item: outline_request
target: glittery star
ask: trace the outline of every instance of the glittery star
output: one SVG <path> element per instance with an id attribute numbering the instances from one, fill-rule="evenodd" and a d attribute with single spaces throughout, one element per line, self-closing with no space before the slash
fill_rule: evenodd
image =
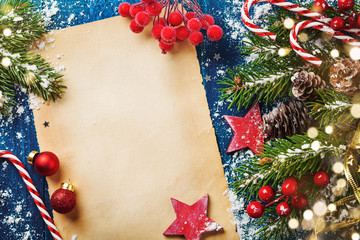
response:
<path id="1" fill-rule="evenodd" d="M 204 78 L 206 82 L 211 81 L 211 77 L 208 75 L 207 74 L 205 78 Z"/>
<path id="2" fill-rule="evenodd" d="M 351 153 L 351 155 L 349 155 L 349 159 L 351 159 L 346 163 L 349 165 L 353 166 L 354 157 Z"/>
<path id="3" fill-rule="evenodd" d="M 49 122 L 46 121 L 45 120 L 43 124 L 45 128 L 48 127 L 49 127 Z"/>
<path id="4" fill-rule="evenodd" d="M 221 54 L 215 54 L 214 59 L 218 60 L 217 61 L 221 58 L 220 55 Z"/>
<path id="5" fill-rule="evenodd" d="M 248 112 L 245 117 L 241 117 L 229 116 L 224 115 L 225 120 L 227 121 L 231 128 L 235 133 L 227 150 L 227 153 L 235 151 L 243 148 L 248 147 L 256 154 L 259 154 L 260 152 L 258 148 L 261 148 L 264 143 L 265 136 L 262 132 L 261 126 L 263 123 L 260 112 L 259 105 L 257 102 Z"/>
<path id="6" fill-rule="evenodd" d="M 187 240 L 200 240 L 201 234 L 214 231 L 218 231 L 222 229 L 222 227 L 208 217 L 207 215 L 208 195 L 205 196 L 192 205 L 190 206 L 177 200 L 172 198 L 171 201 L 177 217 L 167 230 L 162 235 L 184 235 Z"/>

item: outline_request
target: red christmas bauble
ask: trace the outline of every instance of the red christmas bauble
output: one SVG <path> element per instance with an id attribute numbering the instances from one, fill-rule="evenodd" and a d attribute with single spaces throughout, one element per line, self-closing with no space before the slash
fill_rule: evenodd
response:
<path id="1" fill-rule="evenodd" d="M 291 196 L 295 194 L 297 192 L 298 188 L 298 183 L 297 179 L 293 177 L 288 177 L 284 182 L 282 186 L 282 190 L 283 194 L 287 196 Z"/>
<path id="2" fill-rule="evenodd" d="M 146 8 L 147 12 L 151 15 L 149 16 L 157 16 L 162 12 L 162 8 L 161 4 L 157 1 L 153 1 L 153 2 L 146 6 Z"/>
<path id="3" fill-rule="evenodd" d="M 352 10 L 354 6 L 354 0 L 338 0 L 338 6 L 341 10 L 346 11 Z"/>
<path id="4" fill-rule="evenodd" d="M 205 14 L 204 17 L 206 19 L 201 19 L 200 21 L 202 25 L 202 29 L 203 29 L 207 30 L 210 26 L 214 25 L 215 21 L 213 17 L 211 15 L 207 14 Z"/>
<path id="5" fill-rule="evenodd" d="M 189 37 L 190 33 L 188 29 L 184 26 L 181 26 L 175 29 L 176 31 L 176 35 L 177 41 L 183 41 L 187 39 Z"/>
<path id="6" fill-rule="evenodd" d="M 145 10 L 145 7 L 144 6 L 137 3 L 136 3 L 132 5 L 131 6 L 129 10 L 129 14 L 130 12 L 131 17 L 135 18 L 135 17 L 137 13 Z"/>
<path id="7" fill-rule="evenodd" d="M 330 179 L 329 175 L 325 172 L 324 171 L 321 171 L 317 172 L 314 176 L 314 182 L 317 186 L 321 187 L 325 187 L 329 184 L 330 180 Z"/>
<path id="8" fill-rule="evenodd" d="M 221 39 L 223 35 L 223 31 L 221 27 L 217 25 L 213 25 L 209 27 L 207 31 L 207 35 L 211 42 L 212 41 L 217 41 Z"/>
<path id="9" fill-rule="evenodd" d="M 279 216 L 285 217 L 290 215 L 291 213 L 291 209 L 288 203 L 284 202 L 280 203 L 279 203 L 276 209 L 277 212 Z"/>
<path id="10" fill-rule="evenodd" d="M 203 42 L 204 38 L 203 34 L 200 32 L 199 32 L 195 31 L 197 32 L 192 32 L 189 37 L 189 40 L 192 45 L 197 46 L 201 44 Z"/>
<path id="11" fill-rule="evenodd" d="M 192 32 L 200 31 L 200 30 L 202 26 L 202 25 L 199 19 L 194 17 L 195 18 L 190 19 L 187 23 L 187 25 L 188 29 Z"/>
<path id="12" fill-rule="evenodd" d="M 255 218 L 259 218 L 264 214 L 265 208 L 261 203 L 257 201 L 252 201 L 247 207 L 247 212 L 250 217 Z"/>
<path id="13" fill-rule="evenodd" d="M 274 200 L 275 198 L 275 193 L 272 187 L 268 186 L 263 186 L 259 191 L 259 196 L 260 200 L 264 201 L 265 202 L 270 202 Z"/>
<path id="14" fill-rule="evenodd" d="M 163 28 L 161 32 L 161 38 L 164 42 L 169 44 L 175 42 L 176 38 L 176 32 L 174 28 L 169 26 L 167 26 Z"/>
<path id="15" fill-rule="evenodd" d="M 335 17 L 331 20 L 330 24 L 331 28 L 337 31 L 339 31 L 343 30 L 346 24 L 345 20 L 341 17 Z"/>
<path id="16" fill-rule="evenodd" d="M 131 16 L 129 11 L 131 6 L 131 4 L 127 2 L 124 2 L 120 4 L 118 10 L 119 14 L 123 17 L 129 17 Z"/>
<path id="17" fill-rule="evenodd" d="M 293 207 L 294 206 L 297 209 L 304 209 L 306 207 L 307 203 L 307 199 L 304 194 L 300 193 L 296 194 L 292 197 L 291 203 Z"/>
<path id="18" fill-rule="evenodd" d="M 139 26 L 136 22 L 134 18 L 133 21 L 132 19 L 129 26 L 131 31 L 135 33 L 141 33 L 144 29 L 144 27 Z"/>
<path id="19" fill-rule="evenodd" d="M 54 174 L 58 171 L 59 167 L 59 159 L 54 153 L 47 151 L 39 153 L 33 152 L 30 154 L 28 159 L 32 159 L 29 162 L 33 164 L 36 171 L 41 175 L 45 176 L 49 176 Z M 33 157 L 30 156 L 33 154 Z"/>
<path id="20" fill-rule="evenodd" d="M 159 44 L 160 49 L 161 49 L 163 54 L 165 54 L 173 49 L 174 45 L 174 43 L 168 44 L 162 41 L 160 41 Z"/>
<path id="21" fill-rule="evenodd" d="M 326 0 L 316 0 L 313 5 L 313 10 L 316 12 L 321 14 L 326 12 L 328 9 L 328 2 L 327 4 Z"/>
<path id="22" fill-rule="evenodd" d="M 154 38 L 158 40 L 162 39 L 161 38 L 161 32 L 164 27 L 163 25 L 159 24 L 155 24 L 153 27 L 151 32 L 153 37 Z"/>
<path id="23" fill-rule="evenodd" d="M 181 25 L 183 21 L 183 17 L 182 16 L 179 12 L 175 11 L 175 12 L 170 13 L 168 19 L 169 24 L 174 25 L 172 26 L 177 26 Z"/>
<path id="24" fill-rule="evenodd" d="M 136 22 L 139 26 L 144 27 L 148 25 L 150 23 L 151 19 L 150 15 L 145 11 L 141 11 L 136 14 L 135 19 Z"/>
<path id="25" fill-rule="evenodd" d="M 63 183 L 60 189 L 56 190 L 52 195 L 50 201 L 50 203 L 53 209 L 57 212 L 63 214 L 65 214 L 69 212 L 75 207 L 76 203 L 76 198 L 73 185 L 65 183 Z"/>

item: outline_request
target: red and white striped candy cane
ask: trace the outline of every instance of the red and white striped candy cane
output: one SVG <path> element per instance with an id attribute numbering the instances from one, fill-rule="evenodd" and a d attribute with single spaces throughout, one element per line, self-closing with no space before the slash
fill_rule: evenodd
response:
<path id="1" fill-rule="evenodd" d="M 61 236 L 57 229 L 44 204 L 32 180 L 25 167 L 21 161 L 12 153 L 7 151 L 1 150 L 0 151 L 0 158 L 4 158 L 8 160 L 13 163 L 13 165 L 17 168 L 25 183 L 37 207 L 38 208 L 43 219 L 54 239 L 58 240 L 62 240 Z"/>
<path id="2" fill-rule="evenodd" d="M 276 34 L 269 31 L 263 29 L 255 25 L 251 20 L 249 14 L 249 10 L 251 6 L 259 2 L 264 2 L 272 4 L 281 7 L 298 14 L 326 24 L 329 24 L 332 19 L 313 11 L 284 0 L 246 0 L 241 10 L 241 15 L 243 22 L 247 27 L 251 31 L 256 34 L 260 36 L 266 37 L 270 37 L 274 42 L 276 38 Z M 360 29 L 354 29 L 349 27 L 343 30 L 357 35 L 360 35 Z"/>
<path id="3" fill-rule="evenodd" d="M 310 20 L 309 20 L 298 23 L 292 29 L 290 33 L 290 43 L 295 52 L 300 56 L 306 60 L 310 62 L 319 67 L 321 65 L 322 61 L 322 60 L 309 53 L 300 46 L 297 40 L 297 36 L 299 32 L 303 29 L 307 28 L 311 28 L 319 30 L 327 33 L 335 38 L 339 39 L 340 40 L 353 46 L 357 46 L 358 47 L 360 46 L 360 42 L 358 40 L 346 35 L 341 32 L 337 31 L 335 31 L 330 27 L 322 23 Z"/>

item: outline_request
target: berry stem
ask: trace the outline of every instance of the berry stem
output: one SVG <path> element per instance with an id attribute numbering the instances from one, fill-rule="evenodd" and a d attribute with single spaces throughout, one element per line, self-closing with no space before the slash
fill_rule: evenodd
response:
<path id="1" fill-rule="evenodd" d="M 351 14 L 346 12 L 339 9 L 334 8 L 330 6 L 329 7 L 328 9 L 339 13 L 343 14 L 347 16 L 351 16 Z"/>
<path id="2" fill-rule="evenodd" d="M 274 204 L 279 201 L 285 197 L 287 196 L 285 195 L 283 195 L 281 196 L 270 203 L 265 206 L 265 208 L 266 208 Z M 287 198 L 288 200 L 288 197 Z"/>

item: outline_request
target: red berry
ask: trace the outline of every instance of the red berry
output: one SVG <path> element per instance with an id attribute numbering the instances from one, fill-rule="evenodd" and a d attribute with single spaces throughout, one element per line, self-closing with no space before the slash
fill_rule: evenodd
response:
<path id="1" fill-rule="evenodd" d="M 161 49 L 163 54 L 165 54 L 173 49 L 174 44 L 172 43 L 173 44 L 168 44 L 162 41 L 160 41 L 159 44 L 160 49 Z"/>
<path id="2" fill-rule="evenodd" d="M 159 18 L 158 20 L 158 24 L 165 26 L 165 22 L 164 18 Z"/>
<path id="3" fill-rule="evenodd" d="M 124 2 L 120 4 L 118 10 L 119 14 L 123 17 L 129 17 L 131 16 L 129 11 L 131 6 L 131 4 L 127 2 Z"/>
<path id="4" fill-rule="evenodd" d="M 250 217 L 255 218 L 259 218 L 264 214 L 265 208 L 261 203 L 257 201 L 252 201 L 247 207 L 247 212 Z"/>
<path id="5" fill-rule="evenodd" d="M 150 15 L 151 16 L 158 16 L 162 11 L 162 7 L 160 3 L 156 1 L 153 1 L 153 2 L 148 5 L 147 5 L 146 9 L 147 11 Z"/>
<path id="6" fill-rule="evenodd" d="M 163 28 L 161 32 L 161 38 L 164 42 L 168 43 L 172 43 L 175 42 L 176 38 L 176 32 L 174 28 L 169 26 L 167 26 Z"/>
<path id="7" fill-rule="evenodd" d="M 329 184 L 330 180 L 330 179 L 329 175 L 325 172 L 324 171 L 321 171 L 317 172 L 314 176 L 314 182 L 317 186 L 321 187 L 325 187 Z"/>
<path id="8" fill-rule="evenodd" d="M 170 14 L 168 18 L 169 25 L 170 24 L 174 26 L 178 26 L 181 25 L 183 21 L 183 17 L 182 16 L 179 12 L 176 11 L 171 13 Z"/>
<path id="9" fill-rule="evenodd" d="M 196 16 L 194 12 L 188 12 L 185 14 L 185 18 L 188 20 L 193 19 L 191 18 L 195 18 L 195 16 Z"/>
<path id="10" fill-rule="evenodd" d="M 143 31 L 144 27 L 139 26 L 136 22 L 134 18 L 132 21 L 131 19 L 130 25 L 129 25 L 132 32 L 137 33 L 139 33 Z"/>
<path id="11" fill-rule="evenodd" d="M 297 192 L 298 188 L 298 184 L 297 179 L 293 177 L 288 177 L 284 182 L 282 186 L 282 190 L 283 194 L 287 196 L 291 196 L 295 194 Z"/>
<path id="12" fill-rule="evenodd" d="M 328 9 L 328 2 L 327 4 L 326 0 L 316 0 L 313 5 L 313 10 L 318 13 L 325 13 Z"/>
<path id="13" fill-rule="evenodd" d="M 137 13 L 135 17 L 135 20 L 138 25 L 144 27 L 148 25 L 150 23 L 151 19 L 150 15 L 146 12 L 144 11 L 140 11 L 142 12 Z"/>
<path id="14" fill-rule="evenodd" d="M 213 17 L 211 15 L 207 14 L 205 14 L 204 17 L 206 19 L 202 19 L 200 20 L 202 25 L 202 29 L 208 30 L 207 29 L 212 25 L 214 25 L 215 21 Z"/>
<path id="15" fill-rule="evenodd" d="M 197 18 L 193 18 L 191 19 L 187 22 L 187 26 L 190 31 L 193 32 L 198 31 L 200 30 L 202 26 L 200 20 Z"/>
<path id="16" fill-rule="evenodd" d="M 341 17 L 335 17 L 331 20 L 330 24 L 331 28 L 337 31 L 343 30 L 346 24 L 345 20 Z"/>
<path id="17" fill-rule="evenodd" d="M 355 13 L 353 13 L 347 20 L 350 25 L 355 28 L 358 28 L 359 26 L 358 19 L 359 21 L 359 15 Z"/>
<path id="18" fill-rule="evenodd" d="M 176 35 L 177 41 L 183 41 L 187 39 L 189 37 L 190 33 L 186 27 L 185 26 L 181 26 L 175 29 L 176 31 Z"/>
<path id="19" fill-rule="evenodd" d="M 189 36 L 189 40 L 192 45 L 197 46 L 201 44 L 203 42 L 204 38 L 203 34 L 201 32 L 195 31 L 197 32 L 192 32 Z"/>
<path id="20" fill-rule="evenodd" d="M 138 12 L 145 11 L 145 7 L 144 6 L 137 3 L 136 3 L 132 5 L 131 6 L 129 10 L 131 17 L 135 18 L 135 17 Z"/>
<path id="21" fill-rule="evenodd" d="M 142 3 L 148 4 L 152 2 L 154 0 L 141 0 Z"/>
<path id="22" fill-rule="evenodd" d="M 272 187 L 268 186 L 263 186 L 259 191 L 259 196 L 260 200 L 264 201 L 265 202 L 269 202 L 273 201 L 275 197 L 275 193 Z"/>
<path id="23" fill-rule="evenodd" d="M 297 193 L 299 194 L 295 194 L 292 198 L 291 203 L 296 209 L 304 209 L 306 207 L 307 203 L 307 199 L 304 194 L 300 193 Z"/>
<path id="24" fill-rule="evenodd" d="M 338 6 L 341 10 L 346 11 L 352 10 L 354 6 L 354 0 L 338 0 Z"/>
<path id="25" fill-rule="evenodd" d="M 154 38 L 158 40 L 162 39 L 161 38 L 161 32 L 164 27 L 164 26 L 159 24 L 155 24 L 153 27 L 151 32 L 153 37 Z"/>
<path id="26" fill-rule="evenodd" d="M 221 39 L 223 35 L 223 31 L 221 27 L 217 25 L 213 25 L 209 27 L 207 31 L 207 35 L 211 42 L 212 41 L 217 41 Z"/>
<path id="27" fill-rule="evenodd" d="M 291 213 L 291 209 L 288 203 L 284 202 L 283 202 L 279 204 L 278 205 L 276 209 L 277 212 L 279 216 L 285 217 L 290 215 Z"/>

